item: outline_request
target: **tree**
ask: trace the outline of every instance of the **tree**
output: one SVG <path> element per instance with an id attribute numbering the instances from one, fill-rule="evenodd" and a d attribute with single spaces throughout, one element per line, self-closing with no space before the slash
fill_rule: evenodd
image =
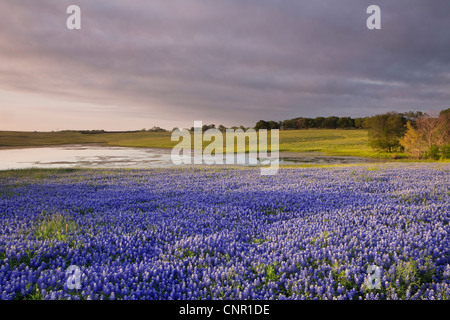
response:
<path id="1" fill-rule="evenodd" d="M 378 115 L 368 118 L 366 122 L 368 126 L 369 145 L 376 149 L 381 149 L 390 152 L 400 149 L 401 147 L 399 140 L 404 134 L 406 129 L 406 119 L 403 115 L 396 112 L 389 112 L 387 113 Z"/>
<path id="2" fill-rule="evenodd" d="M 305 124 L 307 123 L 306 119 L 301 117 L 302 118 L 297 118 L 292 120 L 292 123 L 293 129 L 301 129 L 305 127 L 306 129 Z"/>
<path id="3" fill-rule="evenodd" d="M 314 127 L 317 128 L 322 128 L 323 126 L 323 122 L 324 124 L 325 118 L 323 117 L 316 117 L 314 120 Z"/>
<path id="4" fill-rule="evenodd" d="M 254 128 L 256 130 L 266 129 L 270 129 L 270 125 L 265 121 L 263 120 L 261 120 L 257 122 Z"/>
<path id="5" fill-rule="evenodd" d="M 148 132 L 166 132 L 166 130 L 157 126 L 154 126 L 150 129 L 148 129 Z"/>
<path id="6" fill-rule="evenodd" d="M 354 126 L 359 129 L 365 128 L 364 124 L 365 120 L 365 118 L 355 118 L 354 121 Z"/>
<path id="7" fill-rule="evenodd" d="M 332 129 L 336 129 L 338 125 L 338 122 L 339 118 L 335 116 L 330 116 L 332 117 L 328 117 L 323 121 L 322 126 L 325 128 Z"/>
<path id="8" fill-rule="evenodd" d="M 302 123 L 303 127 L 307 129 L 312 128 L 314 127 L 315 123 L 314 119 L 309 118 L 305 118 Z"/>
<path id="9" fill-rule="evenodd" d="M 415 111 L 409 111 L 404 113 L 403 112 L 404 117 L 410 122 L 414 125 L 416 120 L 424 115 L 423 112 L 419 111 L 413 112 Z"/>
<path id="10" fill-rule="evenodd" d="M 415 120 L 416 128 L 413 127 L 408 121 L 407 130 L 404 137 L 400 141 L 401 145 L 404 147 L 406 152 L 420 158 L 425 155 L 430 158 L 437 159 L 439 158 L 442 151 L 442 157 L 447 158 L 447 153 L 450 137 L 450 113 L 444 111 L 439 114 L 439 117 L 435 116 L 433 117 L 428 114 L 424 114 Z"/>
<path id="11" fill-rule="evenodd" d="M 282 129 L 284 130 L 288 130 L 297 129 L 297 119 L 293 119 L 289 120 L 284 120 L 282 123 Z"/>
<path id="12" fill-rule="evenodd" d="M 340 128 L 351 128 L 355 127 L 355 120 L 349 117 L 340 117 L 337 122 L 337 126 Z"/>
<path id="13" fill-rule="evenodd" d="M 423 116 L 416 120 L 416 124 L 418 131 L 423 134 L 427 146 L 430 148 L 434 145 L 439 148 L 449 143 L 450 129 L 450 113 L 441 112 L 439 117 L 435 116 L 433 117 L 428 114 L 424 114 Z"/>
<path id="14" fill-rule="evenodd" d="M 420 159 L 427 149 L 426 147 L 425 140 L 422 134 L 410 124 L 412 123 L 408 121 L 405 136 L 400 139 L 400 143 L 404 148 L 405 152 L 414 156 Z"/>
<path id="15" fill-rule="evenodd" d="M 215 129 L 215 124 L 212 124 L 208 125 L 203 125 L 202 128 L 202 132 L 204 132 L 210 129 Z"/>
<path id="16" fill-rule="evenodd" d="M 280 128 L 282 124 L 282 122 L 280 121 L 276 122 L 278 121 L 269 121 L 270 127 L 270 129 L 280 129 Z"/>

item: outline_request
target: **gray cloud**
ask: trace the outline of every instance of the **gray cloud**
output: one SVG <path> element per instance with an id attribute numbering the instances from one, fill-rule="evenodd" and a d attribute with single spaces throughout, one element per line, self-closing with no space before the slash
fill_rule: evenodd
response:
<path id="1" fill-rule="evenodd" d="M 252 124 L 261 119 L 286 119 L 298 116 L 341 115 L 360 116 L 393 110 L 403 111 L 447 108 L 450 95 L 450 2 L 444 0 L 376 1 L 382 10 L 382 30 L 370 31 L 365 27 L 366 9 L 373 2 L 356 0 L 325 1 L 271 0 L 230 0 L 76 1 L 82 10 L 82 31 L 70 31 L 65 28 L 66 8 L 74 1 L 19 0 L 0 3 L 0 89 L 38 93 L 49 99 L 60 99 L 108 107 L 110 114 L 129 114 L 141 119 L 146 116 L 157 124 L 176 125 L 198 120 L 228 124 Z"/>

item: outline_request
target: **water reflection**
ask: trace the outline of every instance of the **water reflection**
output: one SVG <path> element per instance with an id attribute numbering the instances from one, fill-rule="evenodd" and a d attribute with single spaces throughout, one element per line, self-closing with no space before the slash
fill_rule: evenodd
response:
<path id="1" fill-rule="evenodd" d="M 0 149 L 0 170 L 12 169 L 35 168 L 76 168 L 80 167 L 91 168 L 143 168 L 174 167 L 171 158 L 171 149 L 136 148 L 118 147 L 108 147 L 92 145 L 67 145 L 65 146 L 58 146 L 29 148 L 7 149 Z M 287 154 L 280 153 L 280 164 L 320 163 L 327 164 L 350 163 L 358 163 L 371 161 L 369 159 L 354 157 L 333 157 L 314 154 Z"/>

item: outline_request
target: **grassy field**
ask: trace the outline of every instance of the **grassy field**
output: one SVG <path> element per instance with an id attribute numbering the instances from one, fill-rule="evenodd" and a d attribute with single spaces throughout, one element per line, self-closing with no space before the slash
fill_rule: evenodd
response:
<path id="1" fill-rule="evenodd" d="M 0 147 L 20 147 L 41 146 L 71 144 L 87 144 L 92 143 L 116 146 L 144 147 L 163 148 L 171 148 L 176 144 L 170 141 L 171 132 L 122 132 L 118 133 L 110 132 L 94 134 L 85 134 L 78 132 L 66 131 L 68 132 L 26 132 L 4 131 L 0 131 Z"/>
<path id="2" fill-rule="evenodd" d="M 171 132 L 132 132 L 116 133 L 112 132 L 93 134 L 85 134 L 78 132 L 20 132 L 0 131 L 0 147 L 23 147 L 57 145 L 70 144 L 88 144 L 93 143 L 111 146 L 136 147 L 161 148 L 173 148 L 178 142 L 171 142 Z M 294 130 L 290 131 L 280 131 L 280 152 L 319 152 L 330 155 L 351 156 L 355 156 L 377 158 L 392 158 L 392 154 L 374 151 L 367 144 L 368 139 L 366 130 Z M 398 153 L 399 158 L 404 157 L 404 154 Z M 204 142 L 204 146 L 208 145 L 211 142 Z"/>

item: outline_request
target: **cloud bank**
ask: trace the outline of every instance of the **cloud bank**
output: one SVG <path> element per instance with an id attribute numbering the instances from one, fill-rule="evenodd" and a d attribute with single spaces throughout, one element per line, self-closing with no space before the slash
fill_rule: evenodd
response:
<path id="1" fill-rule="evenodd" d="M 253 125 L 258 119 L 281 120 L 301 116 L 364 116 L 392 110 L 440 110 L 448 107 L 450 95 L 450 2 L 444 0 L 376 1 L 382 11 L 382 30 L 366 29 L 366 9 L 373 1 L 349 0 L 332 1 L 328 0 L 217 0 L 87 1 L 16 0 L 0 2 L 0 129 L 37 130 L 88 128 L 102 128 L 110 130 L 136 129 L 158 125 L 168 128 L 179 125 L 191 126 L 194 120 L 225 125 Z M 72 4 L 78 4 L 82 11 L 82 30 L 72 32 L 66 28 L 66 8 Z"/>

